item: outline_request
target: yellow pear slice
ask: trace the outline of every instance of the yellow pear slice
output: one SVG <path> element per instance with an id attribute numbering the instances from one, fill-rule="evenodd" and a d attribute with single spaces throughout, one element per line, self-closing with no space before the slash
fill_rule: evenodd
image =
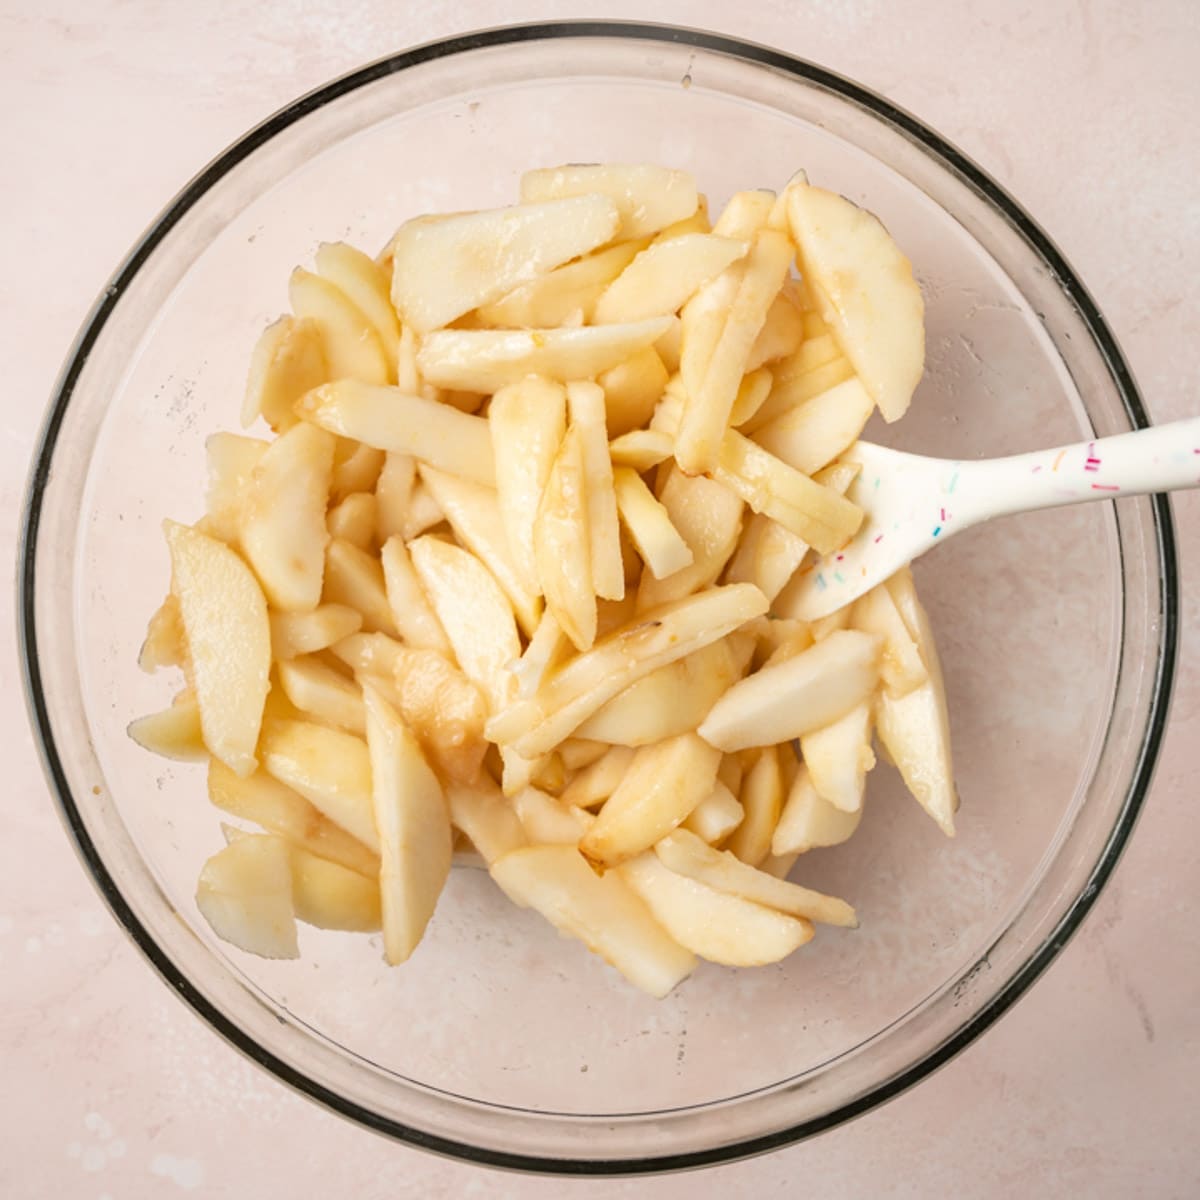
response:
<path id="1" fill-rule="evenodd" d="M 788 188 L 787 212 L 790 230 L 799 250 L 802 273 L 824 319 L 887 422 L 894 422 L 905 413 L 924 367 L 924 304 L 911 264 L 878 219 L 837 194 L 797 182 Z"/>
<path id="2" fill-rule="evenodd" d="M 192 679 L 205 743 L 211 753 L 244 776 L 257 766 L 255 754 L 269 682 L 271 646 L 267 604 L 250 568 L 228 546 L 193 529 L 168 521 L 163 524 L 170 552 L 174 584 L 188 648 Z"/>

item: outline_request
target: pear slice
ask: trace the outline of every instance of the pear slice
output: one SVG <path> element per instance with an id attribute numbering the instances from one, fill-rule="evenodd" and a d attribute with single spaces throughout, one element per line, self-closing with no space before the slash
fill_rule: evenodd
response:
<path id="1" fill-rule="evenodd" d="M 508 597 L 522 630 L 530 636 L 536 628 L 543 607 L 537 590 L 517 567 L 500 509 L 497 490 L 421 465 L 420 476 L 449 523 L 461 545 L 470 551 L 487 567 Z"/>
<path id="2" fill-rule="evenodd" d="M 370 384 L 387 384 L 389 377 L 388 363 L 382 342 L 364 314 L 341 288 L 319 275 L 297 267 L 289 282 L 289 297 L 296 317 L 313 321 L 319 331 L 329 378 L 333 380 L 351 379 Z"/>
<path id="3" fill-rule="evenodd" d="M 251 835 L 234 841 L 207 860 L 201 872 L 196 895 L 197 907 L 218 937 L 250 953 L 273 959 L 291 959 L 299 956 L 288 847 L 284 839 L 270 835 Z"/>
<path id="4" fill-rule="evenodd" d="M 468 551 L 427 534 L 413 542 L 409 548 L 414 567 L 464 674 L 483 691 L 493 712 L 502 708 L 515 698 L 516 681 L 509 667 L 521 654 L 520 640 L 512 607 L 488 569 Z"/>
<path id="5" fill-rule="evenodd" d="M 242 776 L 251 773 L 257 764 L 255 754 L 269 682 L 271 643 L 267 604 L 251 570 L 229 546 L 187 527 L 167 520 L 164 527 L 171 558 L 174 586 L 179 602 L 204 740 L 210 752 Z"/>
<path id="6" fill-rule="evenodd" d="M 402 225 L 393 241 L 392 300 L 403 322 L 422 334 L 446 325 L 473 309 L 496 300 L 526 282 L 613 239 L 621 218 L 613 201 L 599 194 L 575 196 L 435 219 L 419 218 Z"/>
<path id="7" fill-rule="evenodd" d="M 520 574 L 524 588 L 534 593 L 540 591 L 534 552 L 534 528 L 538 507 L 566 429 L 566 392 L 561 384 L 533 376 L 499 390 L 493 397 L 488 412 L 495 462 L 497 505 L 515 567 Z"/>
<path id="8" fill-rule="evenodd" d="M 533 550 L 540 588 L 545 597 L 547 607 L 571 642 L 581 651 L 590 650 L 597 636 L 597 606 L 591 552 L 589 497 L 584 467 L 584 444 L 580 429 L 573 425 L 565 436 L 556 455 L 540 499 L 533 529 Z"/>
<path id="9" fill-rule="evenodd" d="M 273 607 L 286 611 L 312 611 L 320 601 L 329 534 L 325 523 L 334 453 L 334 437 L 323 430 L 303 422 L 277 438 L 262 455 L 250 478 L 240 522 L 240 542 Z"/>
<path id="10" fill-rule="evenodd" d="M 780 961 L 813 938 L 814 928 L 809 921 L 787 915 L 672 872 L 651 852 L 625 863 L 616 873 L 643 899 L 658 922 L 672 938 L 700 957 L 727 966 L 741 967 L 760 966 Z"/>
<path id="11" fill-rule="evenodd" d="M 562 932 L 579 939 L 637 987 L 655 997 L 664 997 L 695 968 L 695 957 L 668 934 L 654 918 L 644 902 L 613 871 L 598 877 L 576 848 L 562 845 L 519 848 L 493 863 L 490 875 L 514 904 L 535 909 Z"/>
<path id="12" fill-rule="evenodd" d="M 846 927 L 857 927 L 857 919 L 853 908 L 844 901 L 777 878 L 747 865 L 732 854 L 714 849 L 689 830 L 679 829 L 662 839 L 654 849 L 663 864 L 676 873 L 684 875 L 719 891 L 726 892 L 790 915 L 805 918 L 814 922 Z"/>
<path id="13" fill-rule="evenodd" d="M 203 739 L 199 706 L 193 693 L 185 691 L 166 709 L 134 720 L 127 728 L 128 735 L 143 748 L 164 757 L 180 761 L 203 761 L 210 756 Z"/>
<path id="14" fill-rule="evenodd" d="M 864 701 L 829 726 L 804 734 L 800 739 L 802 756 L 818 794 L 843 811 L 852 812 L 862 807 L 866 773 L 875 766 L 875 757 L 871 749 L 872 709 L 870 701 Z"/>
<path id="15" fill-rule="evenodd" d="M 744 808 L 725 784 L 718 779 L 709 795 L 697 805 L 681 827 L 696 835 L 706 844 L 715 845 L 725 839 L 744 820 Z"/>
<path id="16" fill-rule="evenodd" d="M 700 202 L 694 177 L 685 172 L 651 164 L 609 164 L 567 165 L 528 171 L 521 177 L 520 194 L 524 202 L 546 201 L 553 198 L 601 194 L 615 202 L 620 215 L 620 237 L 628 239 L 653 234 L 695 213 Z"/>
<path id="17" fill-rule="evenodd" d="M 400 325 L 390 299 L 388 273 L 363 252 L 345 243 L 324 243 L 318 249 L 315 258 L 317 272 L 340 289 L 361 312 L 379 337 L 393 375 L 395 371 L 400 334 Z"/>
<path id="18" fill-rule="evenodd" d="M 820 796 L 813 785 L 806 767 L 802 764 L 790 789 L 772 839 L 772 855 L 777 856 L 789 856 L 816 848 L 838 845 L 848 840 L 858 827 L 862 816 L 862 806 L 852 812 L 844 812 Z"/>
<path id="19" fill-rule="evenodd" d="M 697 289 L 747 254 L 751 245 L 747 242 L 708 234 L 691 233 L 670 240 L 657 242 L 640 253 L 600 297 L 596 304 L 592 320 L 597 324 L 637 320 L 676 313 Z"/>
<path id="20" fill-rule="evenodd" d="M 272 777 L 298 793 L 344 830 L 373 851 L 379 852 L 379 837 L 372 811 L 371 790 L 371 766 L 366 745 L 362 739 L 351 734 L 306 721 L 272 718 L 264 723 L 260 745 L 264 768 Z"/>
<path id="21" fill-rule="evenodd" d="M 250 821 L 323 859 L 337 863 L 359 874 L 375 879 L 379 870 L 379 856 L 329 819 L 301 795 L 261 770 L 245 778 L 239 777 L 218 760 L 210 760 L 207 781 L 208 796 L 212 804 L 223 812 L 243 820 Z"/>
<path id="22" fill-rule="evenodd" d="M 284 432 L 298 421 L 292 409 L 295 401 L 306 392 L 326 382 L 329 377 L 319 326 L 314 320 L 283 316 L 263 331 L 252 353 L 241 417 L 242 427 L 249 427 L 260 415 L 276 433 Z"/>
<path id="23" fill-rule="evenodd" d="M 424 378 L 436 386 L 490 394 L 533 373 L 561 381 L 592 378 L 618 365 L 661 338 L 675 323 L 675 317 L 663 316 L 635 322 L 596 326 L 515 331 L 441 329 L 426 335 L 416 360 Z"/>
<path id="24" fill-rule="evenodd" d="M 440 783 L 423 756 L 416 738 L 375 687 L 365 683 L 363 693 L 367 716 L 367 741 L 370 757 L 373 805 L 381 852 L 380 891 L 385 957 L 392 966 L 407 960 L 420 942 L 449 873 L 453 841 L 449 815 Z"/>
<path id="25" fill-rule="evenodd" d="M 799 250 L 802 272 L 820 312 L 886 421 L 893 422 L 905 414 L 924 367 L 924 304 L 910 264 L 879 220 L 837 194 L 797 182 L 788 188 L 787 212 L 790 230 Z"/>
<path id="26" fill-rule="evenodd" d="M 713 790 L 721 754 L 692 733 L 638 749 L 619 785 L 600 810 L 599 817 L 580 842 L 580 850 L 591 861 L 606 866 L 615 865 L 644 851 L 688 817 L 693 809 Z"/>
<path id="27" fill-rule="evenodd" d="M 727 751 L 788 741 L 833 722 L 870 697 L 878 681 L 881 640 L 877 636 L 844 629 L 783 662 L 767 666 L 733 686 L 714 706 L 699 728 L 699 734 L 715 746 Z"/>

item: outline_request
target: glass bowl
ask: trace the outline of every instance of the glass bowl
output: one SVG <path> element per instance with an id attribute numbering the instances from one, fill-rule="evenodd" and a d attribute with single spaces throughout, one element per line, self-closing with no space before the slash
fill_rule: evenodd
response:
<path id="1" fill-rule="evenodd" d="M 27 689 L 48 772 L 78 850 L 116 916 L 166 981 L 218 1032 L 278 1077 L 343 1115 L 409 1143 L 483 1163 L 546 1171 L 613 1173 L 695 1166 L 767 1150 L 825 1130 L 906 1089 L 979 1035 L 1028 987 L 1072 934 L 1114 865 L 1145 796 L 1165 720 L 1176 643 L 1177 587 L 1169 508 L 1163 499 L 1129 499 L 996 522 L 940 549 L 918 568 L 946 666 L 962 802 L 959 837 L 947 842 L 885 767 L 872 776 L 863 828 L 847 845 L 803 857 L 794 877 L 853 900 L 863 923 L 857 932 L 829 931 L 778 967 L 742 972 L 705 967 L 663 1002 L 649 1000 L 534 915 L 509 906 L 481 870 L 456 870 L 423 946 L 405 968 L 387 969 L 377 939 L 302 929 L 300 962 L 261 962 L 216 941 L 193 903 L 199 865 L 223 843 L 199 767 L 161 762 L 129 743 L 126 722 L 163 704 L 170 685 L 135 667 L 146 618 L 168 584 L 161 518 L 194 519 L 202 504 L 204 435 L 235 424 L 250 349 L 261 327 L 286 307 L 286 277 L 327 238 L 378 248 L 400 220 L 423 211 L 511 203 L 523 168 L 566 161 L 648 160 L 690 169 L 716 204 L 739 186 L 781 186 L 797 167 L 878 213 L 915 263 L 928 305 L 928 372 L 908 418 L 874 437 L 960 459 L 1011 452 L 1144 426 L 1147 417 L 1113 335 L 1062 255 L 1011 198 L 943 139 L 878 97 L 807 62 L 705 32 L 592 22 L 497 29 L 423 47 L 374 63 L 299 100 L 245 136 L 186 186 L 115 274 L 81 334 L 57 387 L 29 490 L 20 584 Z"/>

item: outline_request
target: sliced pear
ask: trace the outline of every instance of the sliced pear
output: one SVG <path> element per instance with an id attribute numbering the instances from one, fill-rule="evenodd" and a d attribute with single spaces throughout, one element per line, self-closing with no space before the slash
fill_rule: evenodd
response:
<path id="1" fill-rule="evenodd" d="M 592 320 L 597 324 L 637 320 L 676 313 L 697 289 L 747 254 L 750 248 L 749 242 L 692 232 L 666 241 L 657 241 L 638 255 L 600 297 L 596 304 Z"/>
<path id="2" fill-rule="evenodd" d="M 709 471 L 716 467 L 741 380 L 748 368 L 750 354 L 792 262 L 793 250 L 788 237 L 770 229 L 759 232 L 742 267 L 742 275 L 719 334 L 698 384 L 688 386 L 688 394 L 678 432 L 675 455 L 682 469 L 691 475 Z"/>
<path id="3" fill-rule="evenodd" d="M 692 564 L 660 580 L 651 573 L 644 575 L 639 586 L 637 601 L 638 610 L 643 611 L 687 596 L 709 586 L 717 579 L 735 549 L 742 526 L 743 501 L 727 488 L 707 478 L 686 476 L 676 467 L 672 466 L 658 496 L 676 530 L 680 533 L 693 555 Z"/>
<path id="4" fill-rule="evenodd" d="M 564 804 L 583 809 L 590 809 L 603 803 L 617 790 L 625 776 L 634 757 L 634 748 L 624 745 L 615 745 L 607 748 L 605 753 L 585 767 L 579 769 L 560 797 Z"/>
<path id="5" fill-rule="evenodd" d="M 900 772 L 908 789 L 948 837 L 954 835 L 954 817 L 957 801 L 949 739 L 948 720 L 944 696 L 932 675 L 925 682 L 900 699 L 893 699 L 886 691 L 879 694 L 876 709 L 876 728 L 881 743 Z"/>
<path id="6" fill-rule="evenodd" d="M 511 603 L 519 624 L 526 634 L 532 635 L 543 610 L 538 590 L 517 567 L 500 510 L 497 490 L 421 465 L 420 476 L 452 528 L 460 544 L 475 555 L 491 572 Z"/>
<path id="7" fill-rule="evenodd" d="M 576 846 L 593 819 L 590 814 L 581 809 L 568 807 L 536 787 L 529 787 L 517 793 L 512 800 L 513 806 L 531 843 L 535 845 L 565 845 Z"/>
<path id="8" fill-rule="evenodd" d="M 616 873 L 637 893 L 670 936 L 698 956 L 723 965 L 738 967 L 760 966 L 779 961 L 813 938 L 814 928 L 809 921 L 792 917 L 726 892 L 722 892 L 671 871 L 651 852 L 625 863 Z"/>
<path id="9" fill-rule="evenodd" d="M 318 327 L 329 378 L 333 380 L 351 379 L 368 384 L 387 384 L 389 376 L 388 361 L 380 338 L 362 311 L 338 286 L 316 274 L 297 267 L 289 282 L 289 296 L 293 311 L 298 318 L 311 320 Z"/>
<path id="10" fill-rule="evenodd" d="M 491 740 L 512 746 L 523 756 L 533 757 L 547 752 L 571 734 L 606 702 L 645 675 L 718 640 L 766 610 L 766 600 L 756 588 L 745 584 L 718 588 L 652 609 L 603 638 L 591 651 L 579 655 L 548 679 L 533 698 L 514 703 L 490 721 L 486 731 Z"/>
<path id="11" fill-rule="evenodd" d="M 495 459 L 497 505 L 515 567 L 521 574 L 523 586 L 528 592 L 540 592 L 534 549 L 534 526 L 538 508 L 566 429 L 566 393 L 563 385 L 533 376 L 503 388 L 492 397 L 488 414 Z"/>
<path id="12" fill-rule="evenodd" d="M 209 436 L 205 443 L 207 478 L 205 509 L 207 524 L 206 532 L 233 547 L 238 542 L 245 501 L 255 469 L 270 446 L 269 442 L 234 434 L 221 432 Z"/>
<path id="13" fill-rule="evenodd" d="M 580 841 L 580 850 L 590 861 L 607 866 L 615 865 L 644 851 L 681 823 L 714 788 L 721 754 L 692 733 L 638 749 L 619 785 L 601 809 L 597 821 Z"/>
<path id="14" fill-rule="evenodd" d="M 877 731 L 883 747 L 900 771 L 908 788 L 949 837 L 953 835 L 953 815 L 958 806 L 950 741 L 948 711 L 943 676 L 928 616 L 918 599 L 910 570 L 906 567 L 891 577 L 885 585 L 919 650 L 928 673 L 927 681 L 901 699 L 893 699 L 886 691 L 879 696 L 876 711 Z"/>
<path id="15" fill-rule="evenodd" d="M 414 568 L 465 675 L 481 688 L 493 712 L 503 709 L 515 696 L 516 681 L 509 667 L 520 655 L 521 647 L 513 609 L 495 579 L 477 558 L 459 547 L 427 535 L 415 540 L 409 547 Z"/>
<path id="16" fill-rule="evenodd" d="M 802 765 L 791 786 L 772 839 L 772 852 L 776 857 L 806 852 L 811 849 L 838 845 L 848 840 L 858 828 L 862 815 L 862 806 L 851 812 L 844 812 L 820 796 L 813 785 L 806 766 Z"/>
<path id="17" fill-rule="evenodd" d="M 613 239 L 620 221 L 616 205 L 604 196 L 575 194 L 568 198 L 546 198 L 546 203 L 528 203 L 508 208 L 454 215 L 432 221 L 423 217 L 402 225 L 393 242 L 392 300 L 404 323 L 423 335 L 478 307 L 499 299 L 514 288 Z"/>
<path id="18" fill-rule="evenodd" d="M 243 776 L 256 767 L 255 753 L 268 686 L 270 663 L 270 630 L 266 602 L 253 574 L 236 553 L 220 541 L 168 520 L 163 524 L 171 558 L 174 585 L 188 648 L 192 686 L 196 695 L 204 741 L 210 752 Z"/>
<path id="19" fill-rule="evenodd" d="M 374 818 L 378 831 L 381 856 L 380 889 L 385 958 L 392 966 L 407 960 L 418 945 L 431 918 L 450 869 L 453 846 L 450 818 L 440 783 L 425 760 L 415 736 L 372 684 L 366 684 L 362 690 L 367 714 L 367 743 L 369 750 Z"/>
<path id="20" fill-rule="evenodd" d="M 349 834 L 377 853 L 380 845 L 372 809 L 371 794 L 371 766 L 366 746 L 362 739 L 351 734 L 306 721 L 271 719 L 264 723 L 259 749 L 265 769 L 272 777 L 298 793 Z"/>
<path id="21" fill-rule="evenodd" d="M 283 316 L 264 330 L 253 350 L 241 414 L 241 425 L 248 428 L 260 415 L 276 433 L 284 432 L 297 422 L 293 407 L 298 397 L 329 380 L 329 374 L 319 326 L 315 321 Z"/>
<path id="22" fill-rule="evenodd" d="M 709 795 L 696 806 L 681 827 L 691 832 L 708 844 L 714 845 L 725 839 L 744 819 L 743 806 L 725 784 L 718 779 Z"/>
<path id="23" fill-rule="evenodd" d="M 830 725 L 803 735 L 800 740 L 802 755 L 814 786 L 820 795 L 842 811 L 852 812 L 862 807 L 866 773 L 875 766 L 875 756 L 871 749 L 872 709 L 870 701 L 864 701 Z"/>
<path id="24" fill-rule="evenodd" d="M 910 264 L 879 220 L 838 195 L 803 183 L 788 188 L 788 222 L 801 256 L 802 273 L 822 315 L 887 422 L 895 421 L 905 413 L 924 367 L 924 304 Z"/>
<path id="25" fill-rule="evenodd" d="M 667 934 L 644 904 L 614 872 L 598 877 L 576 848 L 568 846 L 538 846 L 515 850 L 493 863 L 490 875 L 515 905 L 533 908 L 563 933 L 576 937 L 640 989 L 659 999 L 665 996 L 695 968 L 695 958 Z"/>
<path id="26" fill-rule="evenodd" d="M 392 452 L 388 452 L 375 487 L 375 493 L 378 525 L 376 537 L 381 546 L 405 528 L 406 516 L 416 477 L 416 460 L 409 455 Z"/>
<path id="27" fill-rule="evenodd" d="M 448 639 L 431 605 L 413 565 L 409 552 L 402 537 L 394 534 L 385 543 L 380 554 L 386 595 L 394 623 L 401 637 L 411 646 L 435 651 L 448 656 L 453 654 Z"/>
<path id="28" fill-rule="evenodd" d="M 647 346 L 627 360 L 602 373 L 596 380 L 604 390 L 608 434 L 613 437 L 638 429 L 648 423 L 668 381 L 668 371 L 654 346 Z"/>
<path id="29" fill-rule="evenodd" d="M 397 632 L 387 594 L 382 566 L 379 559 L 349 542 L 334 538 L 328 545 L 325 558 L 325 574 L 322 596 L 323 603 L 350 607 L 362 615 L 362 629 L 366 632 L 381 632 L 393 637 Z"/>
<path id="30" fill-rule="evenodd" d="M 802 403 L 757 430 L 753 439 L 765 449 L 804 474 L 811 475 L 841 455 L 857 440 L 873 410 L 873 401 L 858 379 L 850 379 Z"/>
<path id="31" fill-rule="evenodd" d="M 614 473 L 614 487 L 617 505 L 622 521 L 637 551 L 655 578 L 661 580 L 692 564 L 694 557 L 692 550 L 672 524 L 667 510 L 654 496 L 636 471 L 625 466 Z"/>
<path id="32" fill-rule="evenodd" d="M 675 318 L 667 316 L 637 322 L 595 326 L 517 331 L 442 329 L 426 335 L 418 355 L 418 364 L 425 379 L 437 386 L 486 393 L 494 392 L 533 373 L 562 381 L 594 377 L 620 364 L 656 341 L 673 325 Z"/>
<path id="33" fill-rule="evenodd" d="M 803 314 L 786 288 L 782 288 L 767 311 L 764 323 L 751 349 L 746 362 L 746 372 L 752 372 L 766 364 L 789 358 L 797 352 L 803 340 Z"/>
<path id="34" fill-rule="evenodd" d="M 297 709 L 321 722 L 361 735 L 365 734 L 365 715 L 359 687 L 344 675 L 312 656 L 302 656 L 279 662 L 276 667 L 285 695 Z"/>
<path id="35" fill-rule="evenodd" d="M 416 735 L 425 752 L 449 779 L 470 783 L 478 776 L 487 746 L 482 734 L 488 711 L 483 693 L 445 657 L 433 650 L 403 646 L 398 648 L 390 676 L 395 688 L 395 704 L 401 716 Z"/>
<path id="36" fill-rule="evenodd" d="M 358 492 L 351 494 L 330 509 L 327 515 L 326 526 L 331 537 L 346 541 L 368 552 L 374 547 L 378 525 L 376 496 L 369 492 Z"/>
<path id="37" fill-rule="evenodd" d="M 291 872 L 287 844 L 283 839 L 269 835 L 254 835 L 236 840 L 207 860 L 201 872 L 196 895 L 197 907 L 219 938 L 263 958 L 290 959 L 299 957 Z"/>
<path id="38" fill-rule="evenodd" d="M 487 775 L 483 774 L 476 783 L 469 785 L 451 783 L 446 789 L 446 796 L 453 825 L 467 837 L 488 866 L 529 843 L 523 827 L 511 804 Z"/>
<path id="39" fill-rule="evenodd" d="M 878 680 L 881 640 L 873 635 L 847 630 L 834 633 L 823 641 L 782 662 L 764 668 L 734 685 L 715 705 L 699 728 L 699 734 L 712 744 L 726 751 L 785 742 L 834 722 L 870 696 Z"/>
<path id="40" fill-rule="evenodd" d="M 747 522 L 736 552 L 726 572 L 727 582 L 749 582 L 760 588 L 770 601 L 774 601 L 802 563 L 810 548 L 806 541 L 765 514 L 755 513 Z"/>
<path id="41" fill-rule="evenodd" d="M 152 615 L 148 623 L 146 635 L 138 657 L 138 665 L 143 671 L 153 672 L 162 667 L 180 667 L 186 663 L 187 655 L 186 643 L 178 599 L 173 593 L 169 593 Z"/>
<path id="42" fill-rule="evenodd" d="M 363 252 L 345 243 L 324 243 L 318 249 L 315 258 L 317 272 L 341 290 L 363 314 L 380 339 L 391 373 L 394 378 L 400 334 L 400 325 L 390 299 L 388 273 Z"/>
<path id="43" fill-rule="evenodd" d="M 756 512 L 764 513 L 783 525 L 822 554 L 830 554 L 845 545 L 862 524 L 863 511 L 834 489 L 823 485 L 796 470 L 735 430 L 728 430 L 721 443 L 718 462 L 712 473 L 712 478 L 737 494 Z"/>
<path id="44" fill-rule="evenodd" d="M 639 679 L 604 705 L 577 729 L 578 736 L 624 746 L 647 745 L 696 730 L 716 702 L 744 672 L 749 663 L 750 643 L 739 632 L 702 648 Z"/>
<path id="45" fill-rule="evenodd" d="M 697 209 L 699 200 L 695 180 L 688 173 L 650 164 L 592 164 L 564 166 L 527 171 L 521 178 L 520 197 L 526 203 L 550 200 L 554 198 L 603 195 L 615 203 L 620 215 L 620 237 L 635 238 L 652 234 L 692 215 Z"/>
<path id="46" fill-rule="evenodd" d="M 835 359 L 789 379 L 776 375 L 769 395 L 755 415 L 744 423 L 741 431 L 752 435 L 762 427 L 788 413 L 800 405 L 854 378 L 854 371 L 848 359 L 839 354 Z"/>
<path id="47" fill-rule="evenodd" d="M 564 437 L 553 463 L 540 499 L 533 529 L 533 547 L 538 579 L 549 610 L 572 643 L 581 651 L 591 649 L 597 635 L 597 610 L 592 571 L 589 500 L 584 465 L 583 437 L 577 426 L 573 426 Z"/>
<path id="48" fill-rule="evenodd" d="M 648 243 L 647 238 L 617 243 L 562 266 L 522 285 L 495 303 L 481 306 L 476 315 L 484 325 L 501 328 L 550 328 L 590 321 L 597 299 L 629 263 Z"/>
<path id="49" fill-rule="evenodd" d="M 343 380 L 318 387 L 296 402 L 296 412 L 310 422 L 339 435 L 385 451 L 407 455 L 454 474 L 491 486 L 496 486 L 489 423 L 483 418 L 463 413 L 452 407 L 393 387 L 375 386 L 352 380 Z"/>
<path id="50" fill-rule="evenodd" d="M 273 607 L 287 611 L 312 611 L 320 601 L 327 543 L 326 513 L 335 441 L 329 433 L 305 423 L 290 429 L 271 444 L 254 469 L 246 493 L 240 524 L 240 542 Z"/>
<path id="51" fill-rule="evenodd" d="M 654 847 L 659 859 L 671 870 L 720 891 L 729 893 L 787 914 L 820 923 L 846 927 L 857 927 L 857 919 L 853 908 L 843 900 L 790 883 L 747 865 L 733 854 L 716 850 L 699 837 L 685 829 L 678 829 L 663 839 Z"/>
<path id="52" fill-rule="evenodd" d="M 624 570 L 621 557 L 617 507 L 613 484 L 612 464 L 609 455 L 604 391 L 599 385 L 586 381 L 575 381 L 567 385 L 568 410 L 572 427 L 578 429 L 581 443 L 588 515 L 587 523 L 592 584 L 598 599 L 621 600 L 625 592 Z"/>
<path id="53" fill-rule="evenodd" d="M 143 748 L 164 757 L 180 761 L 203 761 L 210 756 L 203 738 L 199 706 L 191 690 L 181 693 L 167 709 L 134 720 L 127 728 L 128 735 Z"/>
<path id="54" fill-rule="evenodd" d="M 729 851 L 744 863 L 752 867 L 758 866 L 770 853 L 772 835 L 781 813 L 784 796 L 784 784 L 780 748 L 766 745 L 760 750 L 743 779 L 739 797 L 745 813 L 743 821 L 731 835 L 728 844 Z"/>
<path id="55" fill-rule="evenodd" d="M 854 603 L 850 621 L 855 628 L 879 635 L 883 640 L 883 651 L 881 659 L 881 676 L 884 686 L 893 698 L 900 699 L 927 680 L 929 673 L 920 650 L 894 599 L 892 593 L 886 585 L 879 585 Z"/>
<path id="56" fill-rule="evenodd" d="M 729 422 L 731 426 L 740 426 L 751 418 L 762 407 L 770 393 L 773 383 L 773 376 L 767 368 L 761 366 L 743 376 L 731 412 Z"/>
<path id="57" fill-rule="evenodd" d="M 244 778 L 238 776 L 218 760 L 210 760 L 207 779 L 208 795 L 214 806 L 235 817 L 252 822 L 284 838 L 291 844 L 373 880 L 377 878 L 379 869 L 378 855 L 325 816 L 306 799 L 262 770 Z"/>
<path id="58" fill-rule="evenodd" d="M 328 647 L 358 631 L 362 623 L 361 613 L 343 605 L 327 604 L 306 613 L 289 613 L 271 612 L 270 617 L 272 655 L 277 660 L 284 660 L 317 652 Z"/>
<path id="59" fill-rule="evenodd" d="M 607 754 L 611 748 L 607 743 L 576 737 L 565 741 L 556 749 L 566 770 L 573 773 L 589 766 Z"/>
<path id="60" fill-rule="evenodd" d="M 351 494 L 363 492 L 372 492 L 376 486 L 387 457 L 383 450 L 346 438 L 338 438 L 335 449 L 333 470 L 330 487 L 330 501 L 337 504 Z"/>
<path id="61" fill-rule="evenodd" d="M 545 609 L 536 629 L 520 659 L 512 666 L 512 671 L 518 682 L 518 694 L 522 699 L 534 695 L 548 674 L 559 667 L 569 654 L 570 643 L 553 613 L 549 609 Z"/>
<path id="62" fill-rule="evenodd" d="M 609 451 L 614 467 L 629 467 L 639 474 L 650 470 L 672 457 L 673 440 L 669 434 L 649 429 L 635 429 L 621 435 L 609 443 Z"/>

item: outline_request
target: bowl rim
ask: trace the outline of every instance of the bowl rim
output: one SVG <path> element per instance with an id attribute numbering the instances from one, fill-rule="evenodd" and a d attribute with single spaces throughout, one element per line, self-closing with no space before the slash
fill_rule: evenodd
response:
<path id="1" fill-rule="evenodd" d="M 1139 391 L 1117 341 L 1088 290 L 1050 237 L 990 175 L 930 127 L 873 91 L 808 60 L 763 45 L 705 30 L 657 23 L 586 19 L 506 25 L 444 38 L 391 54 L 325 83 L 278 110 L 225 149 L 188 182 L 152 222 L 112 276 L 82 324 L 56 382 L 26 484 L 17 559 L 17 630 L 26 705 L 45 775 L 75 849 L 112 914 L 164 981 L 220 1036 L 273 1076 L 343 1117 L 409 1145 L 477 1165 L 549 1174 L 618 1176 L 703 1167 L 781 1148 L 860 1116 L 918 1083 L 973 1042 L 1025 993 L 1077 931 L 1118 862 L 1148 794 L 1165 730 L 1178 655 L 1179 595 L 1176 542 L 1168 496 L 1150 496 L 1159 573 L 1157 583 L 1161 632 L 1144 731 L 1121 813 L 1088 880 L 1050 934 L 990 1002 L 933 1051 L 863 1095 L 819 1117 L 771 1133 L 704 1150 L 613 1159 L 564 1159 L 484 1148 L 402 1124 L 346 1099 L 271 1053 L 231 1021 L 176 968 L 126 902 L 87 832 L 60 757 L 42 684 L 36 616 L 37 539 L 53 457 L 68 406 L 89 355 L 127 286 L 174 226 L 227 173 L 281 131 L 343 95 L 414 66 L 482 48 L 568 39 L 605 39 L 680 44 L 768 68 L 840 95 L 905 135 L 980 194 L 1041 258 L 1076 308 L 1104 360 L 1133 428 L 1150 425 Z"/>

